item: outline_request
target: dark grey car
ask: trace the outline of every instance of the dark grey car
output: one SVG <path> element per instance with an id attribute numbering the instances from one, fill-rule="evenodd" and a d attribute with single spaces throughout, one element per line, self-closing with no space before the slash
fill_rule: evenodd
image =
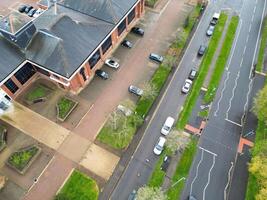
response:
<path id="1" fill-rule="evenodd" d="M 95 74 L 101 78 L 105 80 L 109 78 L 108 73 L 107 73 L 104 71 L 99 69 L 97 70 L 96 70 Z"/>
<path id="2" fill-rule="evenodd" d="M 198 55 L 201 56 L 203 56 L 206 50 L 206 46 L 202 45 L 200 45 L 200 47 L 198 51 Z"/>

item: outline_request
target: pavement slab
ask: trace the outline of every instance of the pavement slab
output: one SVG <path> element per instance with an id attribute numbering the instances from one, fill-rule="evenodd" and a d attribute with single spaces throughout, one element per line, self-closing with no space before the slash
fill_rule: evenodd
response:
<path id="1" fill-rule="evenodd" d="M 94 144 L 92 144 L 84 156 L 80 163 L 82 166 L 88 169 L 97 175 L 105 179 L 107 181 L 112 174 L 116 166 L 119 161 L 119 157 L 98 146 Z"/>
<path id="2" fill-rule="evenodd" d="M 47 119 L 37 113 L 18 103 L 13 100 L 13 105 L 5 114 L 0 116 L 0 120 L 1 119 L 16 128 L 40 142 L 55 150 L 59 148 L 59 147 L 70 133 L 70 131 Z"/>

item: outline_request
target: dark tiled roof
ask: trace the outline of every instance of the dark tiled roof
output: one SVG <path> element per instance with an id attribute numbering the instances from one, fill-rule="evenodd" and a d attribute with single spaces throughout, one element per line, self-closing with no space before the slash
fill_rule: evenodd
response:
<path id="1" fill-rule="evenodd" d="M 117 22 L 121 19 L 137 0 L 82 0 L 78 1 L 74 0 L 63 0 L 62 6 L 58 4 L 57 15 L 55 15 L 53 7 L 45 12 L 36 19 L 34 20 L 34 24 L 38 30 L 33 37 L 26 49 L 21 50 L 13 44 L 7 41 L 0 36 L 0 82 L 13 71 L 26 59 L 31 60 L 31 61 L 65 77 L 69 78 L 79 67 L 85 60 L 105 38 L 112 30 Z"/>
<path id="2" fill-rule="evenodd" d="M 59 4 L 80 12 L 94 17 L 105 21 L 113 24 L 117 24 L 120 20 L 130 9 L 137 1 L 138 0 L 75 0 L 61 0 Z"/>

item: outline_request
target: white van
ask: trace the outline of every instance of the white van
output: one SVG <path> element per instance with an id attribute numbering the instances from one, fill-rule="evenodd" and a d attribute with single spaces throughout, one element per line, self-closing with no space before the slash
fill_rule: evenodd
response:
<path id="1" fill-rule="evenodd" d="M 162 153 L 164 145 L 166 141 L 167 140 L 163 137 L 159 137 L 159 139 L 155 147 L 154 148 L 153 152 L 157 155 L 160 155 Z"/>
<path id="2" fill-rule="evenodd" d="M 170 131 L 173 125 L 175 120 L 173 119 L 175 118 L 173 118 L 169 116 L 169 118 L 168 116 L 161 130 L 161 133 L 166 136 Z"/>

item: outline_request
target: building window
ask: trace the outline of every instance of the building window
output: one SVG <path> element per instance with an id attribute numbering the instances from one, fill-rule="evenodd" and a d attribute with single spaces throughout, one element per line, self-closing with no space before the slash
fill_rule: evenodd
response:
<path id="1" fill-rule="evenodd" d="M 16 77 L 16 78 L 22 85 L 28 81 L 35 73 L 35 71 L 33 67 L 30 63 L 25 64 L 21 69 L 20 69 L 16 72 L 14 76 Z"/>
<path id="2" fill-rule="evenodd" d="M 82 76 L 84 81 L 86 81 L 87 80 L 84 67 L 83 66 L 80 70 L 80 72 L 79 72 Z"/>
<path id="3" fill-rule="evenodd" d="M 134 9 L 129 13 L 128 18 L 128 24 L 130 24 L 133 20 L 135 17 L 135 9 Z"/>
<path id="4" fill-rule="evenodd" d="M 100 59 L 101 55 L 100 57 L 100 52 L 98 49 L 93 56 L 89 59 L 89 64 L 91 69 L 95 66 Z"/>
<path id="5" fill-rule="evenodd" d="M 19 88 L 11 79 L 10 79 L 8 79 L 4 84 L 10 91 L 13 95 Z"/>
<path id="6" fill-rule="evenodd" d="M 50 76 L 50 73 L 47 71 L 41 68 L 37 67 L 36 70 L 40 73 L 47 76 Z"/>
<path id="7" fill-rule="evenodd" d="M 120 24 L 118 27 L 118 35 L 120 36 L 122 32 L 126 29 L 126 19 L 124 19 Z"/>
<path id="8" fill-rule="evenodd" d="M 112 41 L 111 36 L 110 37 L 106 39 L 106 40 L 102 45 L 101 47 L 102 49 L 103 54 L 105 54 L 107 51 L 112 45 Z"/>

